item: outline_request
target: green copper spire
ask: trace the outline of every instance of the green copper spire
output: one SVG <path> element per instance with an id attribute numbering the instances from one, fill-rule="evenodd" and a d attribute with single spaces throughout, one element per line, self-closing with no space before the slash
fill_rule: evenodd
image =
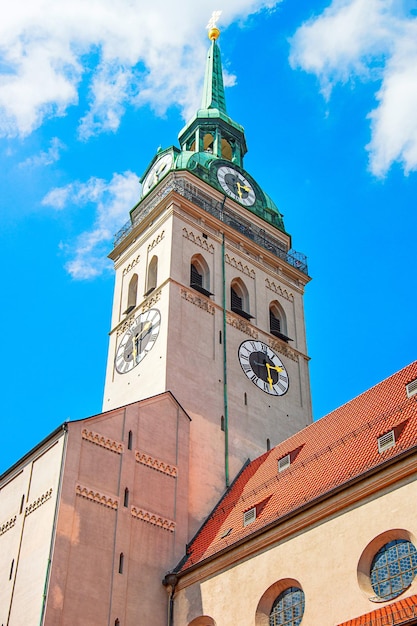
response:
<path id="1" fill-rule="evenodd" d="M 201 109 L 216 109 L 226 114 L 226 105 L 224 89 L 220 50 L 214 38 L 213 38 L 211 47 L 208 52 L 207 59 L 205 77 L 201 107 Z"/>
<path id="2" fill-rule="evenodd" d="M 247 151 L 243 127 L 231 119 L 227 114 L 220 52 L 217 42 L 220 32 L 214 25 L 209 31 L 209 37 L 212 43 L 208 52 L 207 59 L 201 108 L 197 110 L 195 116 L 188 122 L 179 135 L 179 140 L 182 150 L 188 152 L 209 153 L 218 158 L 228 160 L 243 168 L 243 157 Z"/>

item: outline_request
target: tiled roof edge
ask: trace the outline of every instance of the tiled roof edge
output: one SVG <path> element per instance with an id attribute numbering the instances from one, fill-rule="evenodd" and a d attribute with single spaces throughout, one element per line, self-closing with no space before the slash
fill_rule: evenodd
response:
<path id="1" fill-rule="evenodd" d="M 310 508 L 355 484 L 381 471 L 402 459 L 412 455 L 417 451 L 417 444 L 400 453 L 361 473 L 321 494 L 309 501 L 304 503 L 280 517 L 278 517 L 264 526 L 256 529 L 253 533 L 246 535 L 237 541 L 228 545 L 204 558 L 177 572 L 180 576 L 188 573 L 201 566 L 238 547 L 242 544 L 266 532 L 272 528 L 279 525 L 297 515 L 301 512 Z M 182 560 L 182 568 L 191 556 L 187 554 L 185 559 Z M 207 519 L 195 536 L 196 537 L 210 518 Z"/>

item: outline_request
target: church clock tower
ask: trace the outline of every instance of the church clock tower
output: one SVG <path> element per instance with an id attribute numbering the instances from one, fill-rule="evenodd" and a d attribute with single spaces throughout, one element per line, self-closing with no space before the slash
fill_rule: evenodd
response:
<path id="1" fill-rule="evenodd" d="M 169 390 L 190 417 L 190 513 L 196 524 L 204 518 L 249 457 L 254 458 L 310 423 L 312 419 L 303 305 L 303 290 L 309 280 L 305 256 L 292 250 L 290 235 L 286 232 L 281 214 L 272 200 L 244 168 L 243 160 L 247 150 L 244 129 L 227 115 L 217 28 L 213 26 L 209 32 L 211 44 L 208 54 L 201 108 L 179 134 L 180 149 L 172 146 L 156 154 L 142 177 L 142 197 L 130 214 L 130 221 L 117 236 L 111 256 L 115 265 L 116 277 L 103 410 L 110 410 Z M 159 414 L 156 432 L 164 427 L 164 416 Z"/>

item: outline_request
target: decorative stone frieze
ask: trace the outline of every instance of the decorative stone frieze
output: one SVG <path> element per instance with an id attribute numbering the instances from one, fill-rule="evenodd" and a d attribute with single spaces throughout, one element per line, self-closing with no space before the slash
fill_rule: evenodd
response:
<path id="1" fill-rule="evenodd" d="M 214 247 L 211 243 L 210 245 L 205 238 L 202 238 L 198 235 L 194 235 L 193 231 L 188 231 L 184 226 L 183 231 L 183 237 L 184 237 L 196 245 L 205 250 L 211 254 L 214 254 Z"/>
<path id="2" fill-rule="evenodd" d="M 294 297 L 292 293 L 291 292 L 289 293 L 286 289 L 282 289 L 280 285 L 276 285 L 274 281 L 270 281 L 267 277 L 265 280 L 266 287 L 275 293 L 289 301 L 292 302 L 294 301 Z"/>
<path id="3" fill-rule="evenodd" d="M 253 279 L 255 279 L 256 275 L 254 270 L 249 268 L 247 265 L 243 265 L 241 261 L 237 261 L 234 257 L 230 257 L 226 252 L 225 257 L 225 262 L 244 274 Z"/>
<path id="4" fill-rule="evenodd" d="M 137 462 L 174 478 L 177 478 L 178 469 L 176 466 L 166 463 L 163 461 L 155 458 L 146 453 L 139 451 L 135 451 L 135 458 Z"/>
<path id="5" fill-rule="evenodd" d="M 127 267 L 123 269 L 123 273 L 124 277 L 126 275 L 139 263 L 140 255 L 139 255 L 129 263 Z"/>
<path id="6" fill-rule="evenodd" d="M 27 516 L 34 512 L 36 510 L 51 498 L 53 489 L 51 487 L 48 491 L 29 504 L 25 509 L 25 516 Z"/>
<path id="7" fill-rule="evenodd" d="M 161 291 L 160 289 L 157 291 L 153 291 L 144 304 L 143 304 L 142 308 L 142 312 L 145 312 L 157 304 L 161 297 Z"/>
<path id="8" fill-rule="evenodd" d="M 176 523 L 157 514 L 144 510 L 143 508 L 132 506 L 131 509 L 131 516 L 137 519 L 154 525 L 158 527 L 171 532 L 175 531 Z"/>
<path id="9" fill-rule="evenodd" d="M 104 436 L 97 433 L 84 428 L 82 431 L 82 438 L 92 443 L 118 454 L 122 454 L 124 450 L 123 444 L 110 438 Z"/>
<path id="10" fill-rule="evenodd" d="M 162 231 L 148 246 L 148 252 L 154 248 L 161 242 L 165 235 L 165 231 Z"/>
<path id="11" fill-rule="evenodd" d="M 296 352 L 289 346 L 284 342 L 274 341 L 270 342 L 270 346 L 274 351 L 282 354 L 287 357 L 296 362 L 298 362 L 298 356 Z"/>
<path id="12" fill-rule="evenodd" d="M 0 526 L 0 536 L 7 532 L 9 530 L 14 527 L 16 522 L 17 517 L 15 514 L 15 516 L 11 518 L 11 519 L 4 523 Z"/>
<path id="13" fill-rule="evenodd" d="M 249 336 L 254 339 L 258 339 L 258 333 L 256 329 L 244 319 L 237 315 L 229 314 L 231 313 L 226 313 L 226 319 L 227 323 L 248 335 Z"/>
<path id="14" fill-rule="evenodd" d="M 76 488 L 76 495 L 96 503 L 115 510 L 118 509 L 118 500 L 116 497 L 103 494 L 93 489 L 84 486 L 80 484 L 77 484 L 75 490 Z"/>
<path id="15" fill-rule="evenodd" d="M 195 292 L 191 292 L 191 291 L 181 287 L 181 296 L 182 298 L 204 310 L 214 316 L 214 306 L 207 298 L 199 296 Z"/>

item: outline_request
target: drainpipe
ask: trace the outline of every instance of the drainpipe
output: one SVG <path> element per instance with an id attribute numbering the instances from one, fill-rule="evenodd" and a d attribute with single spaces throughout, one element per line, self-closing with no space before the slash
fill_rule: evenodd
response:
<path id="1" fill-rule="evenodd" d="M 168 612 L 167 626 L 174 626 L 174 600 L 175 588 L 177 584 L 178 580 L 178 575 L 172 572 L 167 574 L 161 583 L 167 588 L 167 590 L 170 595 L 169 599 Z"/>
<path id="2" fill-rule="evenodd" d="M 223 228 L 222 237 L 222 298 L 223 320 L 223 379 L 224 383 L 223 387 L 224 405 L 224 422 L 225 444 L 225 485 L 227 489 L 229 486 L 229 431 L 228 400 L 227 377 L 227 362 L 226 339 L 227 320 L 226 319 L 226 281 L 225 258 L 225 236 Z M 223 214 L 226 197 L 224 195 L 220 213 L 220 218 L 223 222 Z"/>

